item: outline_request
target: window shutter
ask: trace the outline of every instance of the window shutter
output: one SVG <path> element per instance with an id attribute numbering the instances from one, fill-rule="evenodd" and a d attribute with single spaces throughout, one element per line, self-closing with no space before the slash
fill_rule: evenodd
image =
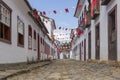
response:
<path id="1" fill-rule="evenodd" d="M 31 49 L 32 47 L 32 29 L 30 25 L 29 24 L 29 29 L 28 42 L 28 48 Z"/>

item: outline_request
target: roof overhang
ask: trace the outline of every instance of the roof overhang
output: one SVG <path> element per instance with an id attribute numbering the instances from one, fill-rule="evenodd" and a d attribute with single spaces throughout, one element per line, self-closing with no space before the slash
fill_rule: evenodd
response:
<path id="1" fill-rule="evenodd" d="M 78 0 L 75 12 L 74 17 L 78 18 L 82 9 L 83 5 L 84 4 L 85 0 Z M 78 8 L 79 5 L 82 5 L 82 6 L 79 10 Z"/>
<path id="2" fill-rule="evenodd" d="M 32 10 L 32 8 L 29 2 L 27 1 L 29 0 L 24 0 L 30 10 Z"/>

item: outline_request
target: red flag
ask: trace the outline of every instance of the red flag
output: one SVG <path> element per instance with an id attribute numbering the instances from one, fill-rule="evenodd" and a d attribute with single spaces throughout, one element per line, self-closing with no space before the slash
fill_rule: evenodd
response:
<path id="1" fill-rule="evenodd" d="M 57 13 L 55 9 L 53 12 L 55 15 Z"/>
<path id="2" fill-rule="evenodd" d="M 77 9 L 81 9 L 82 5 L 80 5 L 82 4 L 78 5 Z"/>
<path id="3" fill-rule="evenodd" d="M 40 19 L 40 16 L 38 15 L 36 15 L 36 19 Z"/>
<path id="4" fill-rule="evenodd" d="M 69 11 L 67 7 L 65 10 L 66 13 L 69 13 Z"/>
<path id="5" fill-rule="evenodd" d="M 81 29 L 79 28 L 77 28 L 77 34 L 79 37 L 82 33 Z"/>
<path id="6" fill-rule="evenodd" d="M 43 15 L 46 15 L 46 13 L 47 12 L 43 11 Z"/>
<path id="7" fill-rule="evenodd" d="M 35 8 L 33 11 L 33 15 L 36 16 L 37 14 L 37 10 Z"/>
<path id="8" fill-rule="evenodd" d="M 91 6 L 91 15 L 92 19 L 94 15 L 94 8 L 95 4 L 94 6 L 94 0 L 93 0 Z"/>
<path id="9" fill-rule="evenodd" d="M 97 5 L 97 1 L 95 0 L 93 0 L 93 5 L 96 6 Z"/>

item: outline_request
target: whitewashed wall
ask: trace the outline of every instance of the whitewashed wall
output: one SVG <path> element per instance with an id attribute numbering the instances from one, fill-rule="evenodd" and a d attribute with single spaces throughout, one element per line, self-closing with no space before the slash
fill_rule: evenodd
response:
<path id="1" fill-rule="evenodd" d="M 12 23 L 11 27 L 12 31 L 11 37 L 12 36 L 11 38 L 12 44 L 8 44 L 3 42 L 0 42 L 0 63 L 13 63 L 22 62 L 26 62 L 28 58 L 30 62 L 32 60 L 37 60 L 37 49 L 35 52 L 33 46 L 32 46 L 32 50 L 28 50 L 28 25 L 31 25 L 32 27 L 32 29 L 36 30 L 36 33 L 40 33 L 40 29 L 38 27 L 34 22 L 30 16 L 28 14 L 29 9 L 24 1 L 18 0 L 19 1 L 13 0 L 4 0 L 4 1 L 12 10 Z M 24 41 L 25 45 L 24 43 L 24 48 L 20 47 L 17 46 L 17 16 L 21 17 L 19 18 L 22 19 L 25 25 L 24 31 L 25 29 L 25 33 L 24 37 L 25 35 Z M 32 41 L 32 45 L 34 44 L 33 39 Z"/>
<path id="2" fill-rule="evenodd" d="M 117 6 L 117 49 L 118 61 L 120 61 L 120 52 L 119 54 L 120 50 L 120 25 L 119 20 L 120 22 L 120 16 L 119 18 L 120 14 L 120 1 L 118 0 L 112 0 L 112 2 L 111 2 L 107 5 L 103 6 L 103 4 L 100 8 L 100 15 L 97 19 L 93 20 L 91 20 L 91 26 L 89 30 L 88 31 L 86 30 L 81 37 L 77 39 L 76 44 L 71 45 L 73 46 L 73 49 L 76 45 L 80 45 L 78 44 L 85 39 L 86 39 L 86 57 L 88 60 L 88 34 L 90 30 L 91 32 L 91 59 L 95 59 L 95 27 L 99 22 L 100 24 L 100 58 L 101 62 L 103 60 L 108 60 L 108 23 L 109 25 L 108 20 L 108 13 L 116 4 Z M 86 1 L 88 0 L 86 0 L 84 6 L 83 4 L 82 10 L 81 12 L 84 10 L 85 9 L 83 9 L 86 4 L 87 6 L 87 2 Z M 79 18 L 82 14 L 83 13 L 80 13 L 79 16 Z M 82 59 L 83 61 L 84 57 L 82 54 Z M 83 50 L 85 49 L 82 49 L 83 53 L 84 52 Z M 78 50 L 77 50 L 78 52 L 80 51 Z"/>

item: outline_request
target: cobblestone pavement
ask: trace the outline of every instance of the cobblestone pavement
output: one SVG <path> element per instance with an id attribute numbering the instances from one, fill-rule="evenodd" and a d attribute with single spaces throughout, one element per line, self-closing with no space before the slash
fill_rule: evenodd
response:
<path id="1" fill-rule="evenodd" d="M 106 65 L 101 64 L 89 63 L 82 62 L 71 60 L 57 60 L 55 61 L 49 65 L 42 67 L 38 69 L 34 70 L 29 73 L 20 75 L 13 77 L 12 77 L 7 80 L 120 80 L 120 68 L 118 67 L 114 67 Z"/>

